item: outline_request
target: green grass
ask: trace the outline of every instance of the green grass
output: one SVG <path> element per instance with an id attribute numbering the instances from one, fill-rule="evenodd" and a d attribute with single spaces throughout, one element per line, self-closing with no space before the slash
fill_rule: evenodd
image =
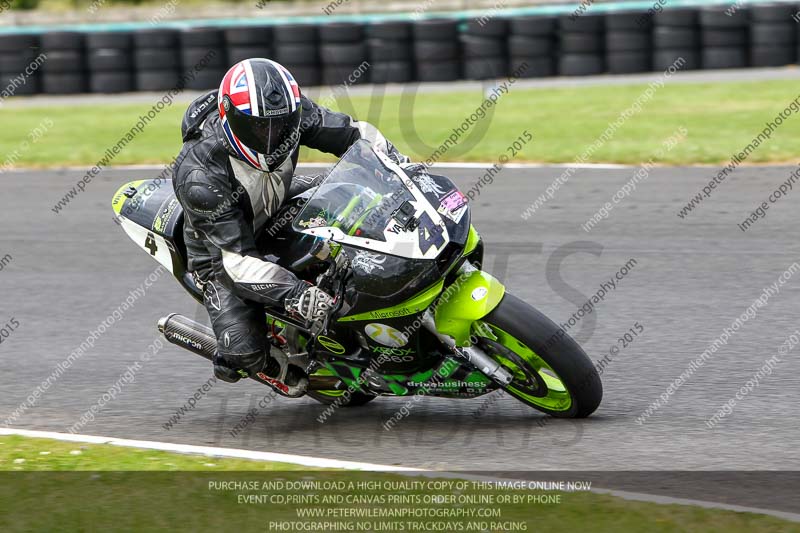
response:
<path id="1" fill-rule="evenodd" d="M 272 531 L 269 521 L 311 521 L 297 518 L 297 508 L 310 506 L 295 503 L 247 503 L 239 500 L 239 495 L 316 495 L 321 499 L 310 507 L 325 509 L 390 508 L 458 509 L 458 503 L 384 504 L 323 503 L 322 497 L 393 495 L 420 497 L 431 492 L 423 489 L 347 487 L 343 489 L 277 491 L 259 486 L 259 490 L 227 490 L 214 483 L 235 481 L 266 482 L 389 482 L 432 481 L 425 478 L 372 473 L 323 470 L 298 472 L 290 465 L 173 454 L 103 445 L 92 445 L 16 437 L 0 437 L 0 531 L 202 531 Z M 771 517 L 684 506 L 641 503 L 587 492 L 569 493 L 518 491 L 469 487 L 462 492 L 444 490 L 436 494 L 479 496 L 515 496 L 524 498 L 526 503 L 490 504 L 462 504 L 467 509 L 500 509 L 501 518 L 481 519 L 430 518 L 409 520 L 417 523 L 466 524 L 471 520 L 513 522 L 527 525 L 527 531 L 584 531 L 616 533 L 637 532 L 665 533 L 670 532 L 771 533 L 800 531 L 800 526 Z M 560 503 L 545 504 L 527 501 L 528 495 L 559 495 Z M 327 518 L 354 524 L 358 518 Z M 466 527 L 461 531 L 482 531 Z M 399 519 L 383 519 L 396 524 Z M 185 472 L 164 472 L 177 469 Z"/>
<path id="2" fill-rule="evenodd" d="M 154 450 L 139 449 L 116 446 L 75 443 L 46 439 L 33 439 L 16 436 L 0 437 L 0 471 L 59 471 L 63 472 L 80 471 L 239 471 L 309 470 L 308 468 L 285 463 L 277 463 L 170 453 Z"/>
<path id="3" fill-rule="evenodd" d="M 778 112 L 798 96 L 797 82 L 793 80 L 704 84 L 667 84 L 631 118 L 586 161 L 608 163 L 641 163 L 656 155 L 665 139 L 682 127 L 688 130 L 687 139 L 655 160 L 659 163 L 674 165 L 722 163 L 744 148 Z M 580 155 L 645 89 L 645 85 L 543 89 L 514 89 L 501 99 L 493 116 L 473 127 L 475 137 L 449 150 L 441 161 L 496 161 L 525 129 L 535 137 L 518 155 L 515 161 L 570 162 Z M 135 123 L 139 114 L 147 111 L 153 104 L 105 104 L 79 107 L 0 108 L 0 154 L 18 153 L 17 166 L 91 165 Z M 461 93 L 424 93 L 415 100 L 395 94 L 371 102 L 369 97 L 358 97 L 342 104 L 343 110 L 375 123 L 400 149 L 417 160 L 426 160 L 483 100 L 479 92 Z M 184 104 L 175 104 L 165 110 L 113 160 L 113 165 L 169 162 L 181 147 L 179 126 Z M 796 161 L 797 155 L 796 139 L 800 136 L 800 119 L 792 116 L 763 144 L 750 155 L 748 163 L 772 163 Z M 25 149 L 22 145 L 26 133 L 48 117 L 54 124 L 41 140 Z M 333 161 L 330 157 L 315 152 L 304 152 L 304 160 Z"/>

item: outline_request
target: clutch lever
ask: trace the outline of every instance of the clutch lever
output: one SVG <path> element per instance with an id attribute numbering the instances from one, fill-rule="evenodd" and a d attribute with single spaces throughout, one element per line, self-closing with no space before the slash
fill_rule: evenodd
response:
<path id="1" fill-rule="evenodd" d="M 299 259 L 295 261 L 291 264 L 290 269 L 297 271 L 302 269 L 317 261 L 326 261 L 330 259 L 331 251 L 329 243 L 327 239 L 317 238 L 307 253 Z"/>

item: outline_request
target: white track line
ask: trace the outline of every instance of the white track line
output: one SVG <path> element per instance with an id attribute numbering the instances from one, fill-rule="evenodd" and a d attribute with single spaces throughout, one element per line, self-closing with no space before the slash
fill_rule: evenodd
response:
<path id="1" fill-rule="evenodd" d="M 189 445 L 76 434 L 4 428 L 0 428 L 0 435 L 14 435 L 35 438 L 46 438 L 55 440 L 96 444 L 107 444 L 126 447 L 157 450 L 177 453 L 278 462 L 318 468 L 332 468 L 376 472 L 393 472 L 402 475 L 411 475 L 436 478 L 450 478 L 481 481 L 519 481 L 519 478 L 506 478 L 454 472 L 444 472 L 396 466 L 344 461 L 321 458 L 238 449 Z M 658 495 L 601 488 L 592 486 L 591 492 L 607 494 L 628 500 L 648 502 L 665 505 L 671 504 L 767 515 L 795 522 L 800 522 L 800 514 L 768 509 L 757 508 L 700 500 L 687 499 Z"/>
<path id="2" fill-rule="evenodd" d="M 109 437 L 40 431 L 0 428 L 0 435 L 13 435 L 37 438 L 44 438 L 65 441 L 98 444 L 106 444 L 125 447 L 148 449 L 187 454 L 195 454 L 218 457 L 225 457 L 286 463 L 311 467 L 328 468 L 382 472 L 415 472 L 420 470 L 411 468 L 327 459 L 295 455 L 239 449 L 177 444 L 153 441 L 121 439 Z"/>

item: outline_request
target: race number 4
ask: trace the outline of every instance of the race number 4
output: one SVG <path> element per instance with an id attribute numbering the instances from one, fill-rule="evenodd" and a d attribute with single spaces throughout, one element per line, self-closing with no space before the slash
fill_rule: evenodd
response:
<path id="1" fill-rule="evenodd" d="M 144 243 L 144 247 L 149 251 L 152 256 L 155 256 L 158 249 L 154 235 L 152 233 L 148 233 Z"/>
<path id="2" fill-rule="evenodd" d="M 419 233 L 419 243 L 421 252 L 424 254 L 432 247 L 438 250 L 445 242 L 443 235 L 443 230 L 439 225 L 435 224 L 428 214 L 429 213 L 424 213 L 420 216 L 418 229 Z"/>

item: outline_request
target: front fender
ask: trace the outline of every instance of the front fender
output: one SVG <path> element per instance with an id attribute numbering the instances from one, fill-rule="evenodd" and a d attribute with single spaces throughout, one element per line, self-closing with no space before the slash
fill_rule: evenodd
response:
<path id="1" fill-rule="evenodd" d="M 482 271 L 475 270 L 458 277 L 454 283 L 446 288 L 436 306 L 434 318 L 437 329 L 440 333 L 450 336 L 455 340 L 457 346 L 468 346 L 472 324 L 490 313 L 500 302 L 505 292 L 505 288 L 502 283 L 492 276 Z"/>

